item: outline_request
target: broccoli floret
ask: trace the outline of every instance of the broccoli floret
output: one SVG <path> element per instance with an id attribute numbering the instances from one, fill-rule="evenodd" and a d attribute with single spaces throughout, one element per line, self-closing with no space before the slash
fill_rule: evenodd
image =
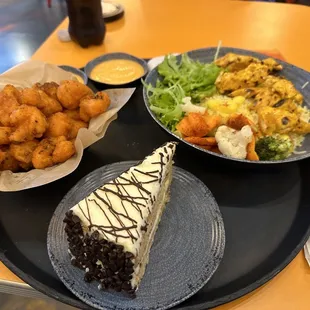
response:
<path id="1" fill-rule="evenodd" d="M 256 146 L 255 148 L 256 152 L 259 157 L 260 160 L 282 160 L 286 158 L 292 153 L 293 149 L 293 144 L 291 140 L 288 136 L 267 136 L 269 137 L 264 137 L 260 139 L 256 142 Z"/>

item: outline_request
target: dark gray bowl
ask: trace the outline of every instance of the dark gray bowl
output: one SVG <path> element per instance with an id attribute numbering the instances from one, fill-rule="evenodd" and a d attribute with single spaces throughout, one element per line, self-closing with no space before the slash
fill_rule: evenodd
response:
<path id="1" fill-rule="evenodd" d="M 142 59 L 126 53 L 117 52 L 115 53 L 111 53 L 100 56 L 94 59 L 87 63 L 84 70 L 89 79 L 96 83 L 96 84 L 100 84 L 103 86 L 131 86 L 146 75 L 148 71 L 148 67 L 146 62 Z M 136 62 L 142 66 L 144 70 L 144 73 L 139 77 L 132 81 L 126 83 L 120 84 L 112 84 L 100 82 L 96 80 L 93 80 L 90 76 L 90 74 L 93 68 L 97 65 L 105 61 L 111 60 L 115 60 L 113 59 L 124 59 L 131 60 Z"/>
<path id="2" fill-rule="evenodd" d="M 310 157 L 310 135 L 307 135 L 302 145 L 297 151 L 306 151 L 306 153 L 300 154 L 294 154 L 285 160 L 271 161 L 256 161 L 242 160 L 229 157 L 206 150 L 205 150 L 185 141 L 165 127 L 157 118 L 155 114 L 150 110 L 148 101 L 146 88 L 144 86 L 143 92 L 143 96 L 146 107 L 148 111 L 155 121 L 165 130 L 177 139 L 198 150 L 209 154 L 215 156 L 235 161 L 252 163 L 257 164 L 270 164 L 292 162 L 304 159 Z M 304 96 L 304 105 L 310 108 L 310 84 L 302 90 L 301 87 L 308 81 L 310 81 L 310 73 L 300 68 L 280 60 L 276 60 L 283 66 L 283 70 L 280 73 L 280 75 L 292 81 L 295 86 Z M 194 50 L 188 52 L 189 57 L 193 59 L 198 60 L 203 63 L 209 63 L 213 61 L 217 49 L 216 47 Z M 262 59 L 269 57 L 266 55 L 242 49 L 226 47 L 220 48 L 219 58 L 230 52 L 240 54 L 252 56 Z M 147 75 L 145 82 L 155 87 L 156 80 L 160 78 L 156 67 Z M 181 60 L 181 55 L 176 57 Z"/>
<path id="3" fill-rule="evenodd" d="M 88 79 L 87 75 L 81 70 L 77 68 L 70 66 L 64 65 L 60 65 L 59 67 L 64 70 L 76 75 L 80 76 L 83 80 L 85 85 L 87 85 Z"/>

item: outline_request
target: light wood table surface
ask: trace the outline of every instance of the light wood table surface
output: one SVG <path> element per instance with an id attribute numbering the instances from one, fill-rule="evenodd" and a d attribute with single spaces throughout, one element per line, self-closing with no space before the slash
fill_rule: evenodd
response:
<path id="1" fill-rule="evenodd" d="M 280 51 L 288 61 L 309 71 L 310 71 L 310 7 L 289 4 L 220 0 L 194 0 L 188 1 L 168 0 L 119 0 L 125 7 L 125 17 L 107 25 L 107 34 L 103 46 L 83 49 L 72 42 L 64 43 L 59 41 L 56 34 L 59 29 L 67 29 L 68 20 L 64 21 L 38 50 L 33 56 L 33 58 L 57 64 L 64 64 L 82 67 L 90 60 L 104 53 L 122 51 L 146 58 L 173 52 L 182 52 L 202 47 L 217 46 L 219 40 L 222 40 L 224 46 L 236 47 L 254 50 L 267 50 L 276 49 Z"/>
<path id="2" fill-rule="evenodd" d="M 116 0 L 124 5 L 125 17 L 107 25 L 107 32 L 105 41 L 102 46 L 83 49 L 72 42 L 63 43 L 58 40 L 56 32 L 60 29 L 66 29 L 68 25 L 68 19 L 64 20 L 55 31 L 38 50 L 33 56 L 33 59 L 59 64 L 63 64 L 82 67 L 90 60 L 105 53 L 121 51 L 133 54 L 140 57 L 152 57 L 172 52 L 182 52 L 202 47 L 215 46 L 221 39 L 224 46 L 238 47 L 253 50 L 278 50 L 284 56 L 287 61 L 310 71 L 310 7 L 283 4 L 220 0 L 194 0 L 190 1 L 168 0 Z M 302 251 L 282 272 L 264 286 L 237 300 L 217 308 L 219 310 L 310 310 L 310 271 Z M 23 283 L 19 279 L 0 263 L 0 283 Z"/>

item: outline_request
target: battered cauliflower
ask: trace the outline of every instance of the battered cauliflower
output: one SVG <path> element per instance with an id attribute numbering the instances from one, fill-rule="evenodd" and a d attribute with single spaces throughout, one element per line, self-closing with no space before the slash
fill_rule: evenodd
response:
<path id="1" fill-rule="evenodd" d="M 247 156 L 247 148 L 248 144 L 252 141 L 253 133 L 249 125 L 243 126 L 241 130 L 239 131 L 223 125 L 219 127 L 215 134 L 215 138 L 218 144 L 218 147 L 222 154 L 231 157 L 239 159 L 245 159 Z"/>

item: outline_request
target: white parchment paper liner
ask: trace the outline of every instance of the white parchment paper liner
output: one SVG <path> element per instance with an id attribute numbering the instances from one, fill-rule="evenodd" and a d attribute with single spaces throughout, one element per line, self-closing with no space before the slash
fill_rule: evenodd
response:
<path id="1" fill-rule="evenodd" d="M 104 137 L 110 123 L 117 118 L 117 112 L 127 103 L 136 88 L 128 88 L 126 89 L 112 89 L 106 91 L 111 98 L 111 104 L 108 110 L 104 113 L 91 120 L 88 129 L 82 128 L 79 132 L 75 142 L 75 146 L 77 151 L 76 155 L 64 163 L 42 170 L 38 169 L 34 169 L 28 172 L 18 173 L 14 173 L 7 171 L 0 172 L 0 191 L 18 191 L 43 185 L 59 179 L 73 172 L 78 166 L 82 158 L 83 153 L 83 149 L 89 146 Z M 8 71 L 0 75 L 0 90 L 7 84 L 11 84 L 17 87 L 30 87 L 37 82 L 42 83 L 53 81 L 58 83 L 63 80 L 68 80 L 75 79 L 74 75 L 59 68 L 58 66 L 38 61 L 31 60 L 22 63 L 14 67 Z"/>

